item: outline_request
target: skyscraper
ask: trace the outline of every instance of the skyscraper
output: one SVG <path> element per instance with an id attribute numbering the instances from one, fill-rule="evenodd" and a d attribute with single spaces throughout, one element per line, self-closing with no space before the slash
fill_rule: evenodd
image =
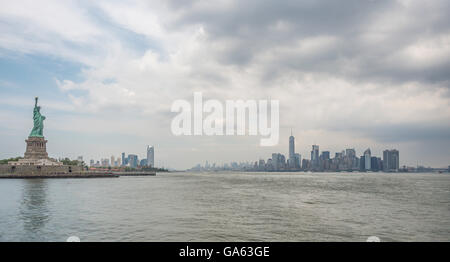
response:
<path id="1" fill-rule="evenodd" d="M 371 170 L 376 172 L 380 170 L 381 166 L 381 159 L 377 157 L 373 156 L 371 158 Z"/>
<path id="2" fill-rule="evenodd" d="M 258 165 L 258 169 L 260 170 L 264 170 L 265 169 L 265 165 L 266 165 L 264 160 L 262 159 L 260 159 Z"/>
<path id="3" fill-rule="evenodd" d="M 364 164 L 365 170 L 371 170 L 371 152 L 369 147 L 364 153 Z"/>
<path id="4" fill-rule="evenodd" d="M 284 169 L 286 161 L 285 156 L 279 153 L 273 153 L 272 156 L 272 162 L 274 170 L 279 170 Z"/>
<path id="5" fill-rule="evenodd" d="M 138 166 L 138 156 L 133 154 L 129 154 L 131 155 L 128 155 L 128 159 L 129 165 L 130 167 L 135 168 Z"/>
<path id="6" fill-rule="evenodd" d="M 330 152 L 328 151 L 322 151 L 321 158 L 320 156 L 321 160 L 329 160 L 330 158 Z"/>
<path id="7" fill-rule="evenodd" d="M 106 167 L 110 166 L 109 159 L 105 158 L 107 159 L 102 159 L 101 161 L 101 165 L 102 167 Z"/>
<path id="8" fill-rule="evenodd" d="M 365 171 L 365 157 L 364 155 L 360 157 L 359 162 L 360 171 Z"/>
<path id="9" fill-rule="evenodd" d="M 278 170 L 279 168 L 278 164 L 279 164 L 278 158 L 278 154 L 276 153 L 272 153 L 272 162 L 273 168 L 274 170 Z"/>
<path id="10" fill-rule="evenodd" d="M 350 170 L 357 169 L 359 164 L 356 155 L 356 150 L 352 148 L 350 149 L 346 149 L 345 152 L 344 165 L 346 169 Z"/>
<path id="11" fill-rule="evenodd" d="M 312 168 L 318 168 L 319 166 L 319 146 L 317 145 L 312 145 L 311 158 L 311 164 Z"/>
<path id="12" fill-rule="evenodd" d="M 295 145 L 295 139 L 292 135 L 292 130 L 291 132 L 291 136 L 289 138 L 289 168 L 297 168 L 296 166 L 296 162 Z"/>
<path id="13" fill-rule="evenodd" d="M 122 155 L 122 161 L 121 165 L 124 166 L 126 166 L 127 165 L 125 157 L 125 152 L 123 152 Z"/>
<path id="14" fill-rule="evenodd" d="M 295 139 L 292 135 L 292 132 L 291 135 L 289 138 L 289 159 L 290 159 L 294 158 L 295 154 Z"/>
<path id="15" fill-rule="evenodd" d="M 301 155 L 297 153 L 295 153 L 295 155 L 294 168 L 299 169 L 300 169 L 301 165 L 300 162 L 301 164 Z"/>
<path id="16" fill-rule="evenodd" d="M 391 149 L 393 150 L 384 150 L 383 153 L 383 170 L 388 172 L 391 171 L 398 171 L 399 169 L 399 151 L 395 149 Z"/>
<path id="17" fill-rule="evenodd" d="M 302 163 L 301 168 L 304 170 L 308 170 L 310 167 L 310 161 L 307 159 L 302 159 Z"/>
<path id="18" fill-rule="evenodd" d="M 355 149 L 346 149 L 345 151 L 345 155 L 350 158 L 352 158 L 356 157 L 356 153 Z"/>
<path id="19" fill-rule="evenodd" d="M 395 171 L 398 171 L 400 166 L 399 165 L 399 151 L 394 149 L 395 150 L 391 150 L 393 157 L 392 155 L 392 160 L 393 166 L 392 166 Z"/>
<path id="20" fill-rule="evenodd" d="M 152 167 L 154 167 L 154 147 L 152 146 L 147 146 L 147 166 Z"/>
<path id="21" fill-rule="evenodd" d="M 330 152 L 328 151 L 322 151 L 319 158 L 319 166 L 321 170 L 328 170 L 330 167 L 332 161 L 330 159 Z"/>

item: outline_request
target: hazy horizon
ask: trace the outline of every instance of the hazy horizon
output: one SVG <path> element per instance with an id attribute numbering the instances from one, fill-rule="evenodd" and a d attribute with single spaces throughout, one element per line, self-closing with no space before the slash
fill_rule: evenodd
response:
<path id="1" fill-rule="evenodd" d="M 1 1 L 0 22 L 0 159 L 22 156 L 25 151 L 25 140 L 31 131 L 34 97 L 38 96 L 42 114 L 46 116 L 44 131 L 49 156 L 58 158 L 83 156 L 84 160 L 120 157 L 122 152 L 145 157 L 147 144 L 155 146 L 155 165 L 179 169 L 189 168 L 197 164 L 267 160 L 275 152 L 288 155 L 288 138 L 292 130 L 296 140 L 295 149 L 304 158 L 310 158 L 311 145 L 318 144 L 321 151 L 340 152 L 348 148 L 355 148 L 359 158 L 367 148 L 380 158 L 384 149 L 399 149 L 400 165 L 446 167 L 450 164 L 450 1 L 345 1 L 174 1 Z M 260 136 L 173 136 L 169 126 L 176 113 L 171 113 L 171 104 L 178 99 L 193 101 L 193 92 L 202 92 L 205 99 L 227 100 L 276 99 L 280 101 L 280 140 L 276 147 L 260 147 Z"/>

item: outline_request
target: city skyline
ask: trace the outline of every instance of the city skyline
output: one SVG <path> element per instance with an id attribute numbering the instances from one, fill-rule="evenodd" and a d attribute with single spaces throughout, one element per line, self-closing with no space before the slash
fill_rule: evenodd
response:
<path id="1" fill-rule="evenodd" d="M 367 148 L 359 158 L 357 152 L 354 148 L 347 148 L 336 153 L 332 158 L 329 151 L 320 151 L 319 145 L 311 145 L 310 159 L 306 158 L 302 159 L 300 154 L 295 152 L 295 138 L 292 133 L 289 137 L 289 145 L 287 158 L 283 153 L 272 153 L 270 158 L 267 159 L 261 158 L 257 161 L 240 160 L 227 163 L 209 163 L 207 159 L 204 166 L 198 164 L 188 170 L 195 171 L 238 170 L 243 171 L 323 171 L 321 172 L 360 171 L 365 172 L 369 171 L 380 172 L 378 171 L 389 172 L 403 172 L 420 171 L 431 167 L 401 165 L 399 151 L 395 149 L 384 149 L 380 158 L 371 152 L 370 148 Z"/>
<path id="2" fill-rule="evenodd" d="M 294 154 L 294 162 L 295 160 L 295 156 L 301 157 L 300 162 L 306 159 L 312 163 L 314 162 L 313 158 L 321 159 L 323 153 L 328 153 L 329 155 L 334 152 L 337 154 L 342 153 L 346 155 L 348 150 L 353 150 L 355 153 L 359 151 L 350 146 L 342 147 L 346 149 L 330 150 L 325 146 L 325 150 L 320 151 L 320 145 L 317 144 L 313 145 L 308 145 L 313 148 L 307 153 L 301 154 L 295 151 L 296 146 L 295 141 L 295 137 L 293 136 L 292 129 L 290 129 L 289 143 L 287 143 L 288 149 L 279 151 L 280 153 L 275 153 L 283 155 L 287 163 L 289 162 L 291 153 L 291 144 Z M 124 152 L 118 154 L 110 154 L 110 157 L 103 155 L 86 158 L 83 156 L 91 154 L 85 154 L 81 156 L 69 157 L 70 158 L 83 161 L 84 159 L 85 164 L 90 166 L 94 159 L 94 166 L 128 166 L 122 162 L 124 159 L 123 156 Z M 136 158 L 139 163 L 136 165 L 141 165 L 139 161 L 143 160 L 148 161 L 149 158 L 153 157 L 153 162 L 155 166 L 154 153 L 154 146 L 147 145 L 145 151 L 140 150 L 138 154 L 131 153 L 127 155 L 125 154 L 126 158 L 130 155 Z M 205 161 L 212 163 L 217 164 L 223 167 L 225 165 L 235 163 L 240 163 L 245 164 L 249 163 L 253 165 L 255 163 L 251 159 L 239 160 L 234 159 L 228 160 L 213 160 L 218 159 L 213 156 Z M 415 163 L 407 164 L 400 164 L 400 167 L 406 166 L 407 167 L 419 167 L 444 168 L 449 165 L 435 166 L 425 164 L 418 159 Z M 392 147 L 384 147 L 386 148 L 376 150 L 380 153 L 379 155 L 383 158 L 385 151 L 394 150 L 399 151 L 396 149 L 392 149 Z M 175 168 L 169 165 L 165 165 L 162 161 L 161 167 L 180 170 L 191 169 L 192 167 Z M 113 158 L 121 162 L 117 162 L 117 165 L 111 165 Z M 370 147 L 360 151 L 364 157 L 364 155 L 366 150 L 370 150 Z M 308 152 L 308 148 L 299 148 L 304 152 Z M 69 156 L 67 155 L 59 156 L 57 158 L 61 159 Z M 275 147 L 268 147 L 269 152 L 271 148 L 279 148 L 280 146 Z M 150 150 L 153 150 L 153 156 L 151 156 Z M 279 145 L 283 144 L 282 138 Z M 261 149 L 268 149 L 263 147 L 258 147 Z M 262 155 L 259 153 L 255 153 L 255 155 Z M 258 159 L 265 159 L 262 156 Z M 194 162 L 198 163 L 200 161 L 196 160 Z M 143 165 L 147 167 L 147 162 Z M 304 158 L 303 156 L 308 156 L 308 158 Z M 376 148 L 380 148 L 378 145 Z M 196 164 L 197 167 L 200 164 Z"/>
<path id="3" fill-rule="evenodd" d="M 89 162 L 83 160 L 83 156 L 78 156 L 77 159 L 79 163 L 83 162 L 90 167 L 130 167 L 135 168 L 139 166 L 142 167 L 157 167 L 155 164 L 155 151 L 154 146 L 147 145 L 145 157 L 140 158 L 139 155 L 132 153 L 127 154 L 123 151 L 117 159 L 114 155 L 111 155 L 110 159 L 101 157 L 100 160 L 94 159 L 90 159 Z"/>
<path id="4" fill-rule="evenodd" d="M 304 158 L 302 159 L 300 154 L 295 151 L 295 138 L 291 130 L 289 138 L 289 145 L 287 157 L 282 153 L 272 153 L 272 158 L 268 158 L 270 162 L 275 157 L 281 157 L 286 166 L 284 168 L 287 170 L 313 170 L 318 168 L 319 161 L 326 159 L 333 159 L 330 155 L 330 151 L 320 151 L 319 145 L 312 145 L 311 155 L 310 159 Z M 148 166 L 155 167 L 154 152 L 154 146 L 147 145 L 146 156 L 141 158 L 135 154 L 127 154 L 123 151 L 117 159 L 113 154 L 110 158 L 90 159 L 89 162 L 85 161 L 85 164 L 91 167 L 120 167 L 129 166 L 127 167 Z M 361 171 L 368 170 L 372 170 L 371 164 L 375 158 L 382 159 L 379 157 L 374 157 L 369 148 L 365 150 L 361 158 L 357 158 L 357 151 L 353 148 L 348 148 L 335 153 L 335 159 L 339 156 L 353 157 L 358 161 L 357 165 L 351 165 L 344 170 L 357 170 Z M 399 151 L 395 149 L 385 149 L 382 153 L 383 162 L 385 162 L 385 167 L 376 167 L 380 171 L 397 171 L 403 167 L 408 167 L 405 165 L 401 165 L 399 161 Z M 223 162 L 215 163 L 217 162 L 210 163 L 206 160 L 204 168 L 207 169 L 215 167 L 226 168 L 229 163 L 230 167 L 237 164 L 237 166 L 249 169 L 254 169 L 255 165 L 268 164 L 262 157 L 256 162 L 246 160 L 232 161 L 228 163 Z M 77 159 L 80 163 L 83 162 L 83 156 L 78 156 Z M 339 169 L 331 169 L 322 167 L 322 171 L 326 170 L 335 171 Z M 130 157 L 136 161 L 135 164 L 130 164 Z M 203 167 L 201 164 L 197 164 L 193 169 Z M 302 163 L 306 160 L 309 167 L 305 167 Z M 365 162 L 362 169 L 360 159 Z M 368 155 L 368 159 L 362 159 L 366 156 L 366 152 Z M 391 160 L 394 154 L 395 160 Z M 317 164 L 313 161 L 317 158 Z M 413 167 L 420 167 L 418 165 Z M 275 170 L 279 168 L 277 166 Z"/>
<path id="5" fill-rule="evenodd" d="M 449 166 L 450 146 L 450 34 L 449 1 L 354 1 L 339 3 L 323 1 L 250 2 L 230 1 L 217 3 L 189 1 L 180 3 L 136 0 L 123 2 L 99 1 L 92 2 L 30 1 L 25 5 L 19 1 L 3 1 L 0 13 L 0 124 L 0 159 L 23 155 L 23 139 L 31 129 L 31 100 L 38 95 L 46 118 L 46 137 L 50 138 L 48 146 L 50 155 L 75 159 L 82 154 L 86 160 L 105 158 L 125 152 L 135 152 L 144 158 L 146 154 L 145 147 L 150 141 L 157 150 L 158 165 L 184 170 L 207 158 L 214 162 L 231 162 L 237 159 L 254 159 L 265 158 L 275 152 L 286 152 L 290 131 L 296 138 L 296 150 L 303 158 L 310 157 L 311 145 L 319 145 L 322 151 L 338 152 L 348 147 L 355 148 L 359 157 L 368 147 L 379 156 L 387 147 L 400 150 L 402 165 L 444 167 Z M 195 92 L 202 92 L 204 100 L 278 100 L 280 107 L 280 140 L 278 145 L 264 148 L 259 146 L 260 136 L 174 136 L 170 131 L 170 125 L 175 113 L 171 112 L 172 101 L 182 99 L 191 101 Z"/>
<path id="6" fill-rule="evenodd" d="M 286 153 L 281 153 L 285 159 L 287 164 L 290 159 L 291 149 L 291 145 L 293 145 L 294 154 L 298 156 L 311 156 L 311 161 L 313 157 L 321 158 L 321 153 L 326 153 L 330 154 L 330 152 L 340 153 L 349 150 L 349 146 L 342 148 L 347 148 L 344 150 L 329 150 L 326 146 L 324 151 L 320 151 L 319 145 L 309 145 L 313 149 L 307 153 L 300 154 L 295 151 L 296 146 L 291 127 L 290 132 L 289 141 L 287 144 L 289 150 L 282 150 L 278 152 L 288 152 Z M 113 154 L 108 157 L 105 155 L 96 156 L 88 158 L 84 158 L 85 155 L 92 156 L 91 154 L 84 154 L 81 156 L 74 156 L 77 154 L 72 154 L 70 158 L 80 160 L 78 159 L 84 160 L 85 164 L 90 165 L 93 159 L 95 166 L 116 166 L 116 165 L 111 165 L 112 161 L 116 156 L 118 160 L 123 161 L 123 152 L 115 155 Z M 145 151 L 140 150 L 138 154 L 130 153 L 133 157 L 136 156 L 139 162 L 142 160 L 147 160 L 152 157 L 149 150 L 153 149 L 153 162 L 155 165 L 154 154 L 154 146 L 147 145 Z M 255 163 L 251 160 L 245 160 L 237 161 L 236 159 L 224 160 L 214 160 L 214 156 L 206 160 L 216 164 L 217 163 L 222 166 L 233 163 Z M 449 165 L 435 166 L 425 164 L 419 159 L 414 162 L 401 164 L 400 167 L 406 166 L 409 167 L 418 167 L 444 168 Z M 166 167 L 172 169 L 183 170 L 193 168 L 191 167 L 175 168 L 169 165 L 164 165 L 163 161 L 160 167 Z M 386 149 L 391 147 L 384 147 L 382 150 L 378 144 L 377 148 L 382 158 Z M 286 146 L 281 139 L 280 144 L 276 147 L 267 147 L 269 148 L 259 147 L 260 150 L 265 149 L 265 150 L 273 148 L 279 148 L 281 144 Z M 308 152 L 308 149 L 299 147 L 302 152 Z M 67 155 L 63 155 L 56 158 L 63 158 L 68 157 Z M 122 163 L 117 165 L 117 166 L 128 166 Z M 307 158 L 301 157 L 300 162 Z M 365 150 L 359 150 L 363 153 L 370 147 Z M 353 148 L 350 146 L 351 150 L 358 151 Z M 261 155 L 260 153 L 256 153 L 253 155 Z M 193 162 L 199 163 L 198 159 Z M 265 159 L 262 156 L 258 159 Z M 148 165 L 146 161 L 145 166 Z M 293 144 L 290 144 L 292 140 Z M 140 154 L 143 157 L 139 157 Z"/>

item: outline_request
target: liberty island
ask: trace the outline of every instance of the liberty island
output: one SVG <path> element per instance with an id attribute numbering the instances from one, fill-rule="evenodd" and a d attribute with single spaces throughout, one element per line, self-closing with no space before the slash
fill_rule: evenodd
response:
<path id="1" fill-rule="evenodd" d="M 15 172 L 18 166 L 35 166 L 37 170 L 42 170 L 42 166 L 63 166 L 62 162 L 59 162 L 54 159 L 48 157 L 47 148 L 47 141 L 44 137 L 44 123 L 45 117 L 41 113 L 41 108 L 38 104 L 38 97 L 35 97 L 35 100 L 33 112 L 33 128 L 30 133 L 27 140 L 24 141 L 27 143 L 26 152 L 25 150 L 24 158 L 17 161 L 11 161 L 7 164 L 11 166 L 11 170 Z M 66 171 L 81 171 L 80 169 L 74 166 L 70 166 Z M 63 169 L 57 168 L 45 168 L 50 171 L 59 172 L 63 171 Z M 34 173 L 29 167 L 27 173 Z M 20 168 L 24 171 L 26 169 Z"/>
<path id="2" fill-rule="evenodd" d="M 61 178 L 112 177 L 116 177 L 119 175 L 93 172 L 84 172 L 82 166 L 78 165 L 66 165 L 48 156 L 46 145 L 48 141 L 45 138 L 43 134 L 44 126 L 44 120 L 47 118 L 41 114 L 41 108 L 38 104 L 38 97 L 35 97 L 35 103 L 33 111 L 33 127 L 26 141 L 26 150 L 23 158 L 21 158 L 16 161 L 9 161 L 8 164 L 0 165 L 0 178 Z"/>
<path id="3" fill-rule="evenodd" d="M 25 140 L 26 144 L 26 151 L 24 155 L 24 158 L 17 161 L 12 161 L 7 164 L 13 167 L 18 166 L 30 166 L 30 165 L 39 167 L 44 166 L 62 166 L 63 164 L 59 162 L 54 159 L 48 157 L 48 154 L 46 150 L 46 145 L 48 141 L 44 138 L 43 134 L 43 130 L 44 126 L 43 123 L 46 118 L 40 112 L 41 108 L 38 104 L 38 97 L 35 97 L 35 105 L 33 111 L 33 127 L 27 140 Z M 72 169 L 78 169 L 75 167 L 70 167 L 70 172 Z M 53 168 L 56 171 L 62 171 L 57 169 Z"/>

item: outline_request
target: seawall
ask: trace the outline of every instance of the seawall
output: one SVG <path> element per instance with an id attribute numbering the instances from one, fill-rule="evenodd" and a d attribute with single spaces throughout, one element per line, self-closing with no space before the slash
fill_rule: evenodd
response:
<path id="1" fill-rule="evenodd" d="M 111 173 L 103 172 L 85 172 L 81 166 L 76 166 L 64 165 L 60 166 L 30 165 L 0 165 L 0 178 L 41 178 L 92 178 L 113 177 L 117 177 L 119 176 Z"/>
<path id="2" fill-rule="evenodd" d="M 155 176 L 157 172 L 148 172 L 144 171 L 128 172 L 94 171 L 83 171 L 83 168 L 80 166 L 72 166 L 64 165 L 60 166 L 56 166 L 22 165 L 18 166 L 8 165 L 0 165 L 0 178 L 12 178 L 10 179 L 19 178 L 108 178 L 124 176 Z"/>
<path id="3" fill-rule="evenodd" d="M 54 178 L 115 178 L 120 176 L 114 174 L 108 173 L 101 173 L 79 172 L 72 172 L 70 173 L 59 173 L 37 174 L 28 175 L 24 174 L 0 174 L 0 179 L 33 179 Z"/>
<path id="4" fill-rule="evenodd" d="M 34 175 L 47 175 L 54 174 L 69 173 L 82 172 L 83 170 L 81 166 L 75 166 L 67 165 L 57 166 L 35 165 L 11 165 L 5 164 L 7 165 L 0 165 L 0 174 L 4 175 L 8 174 L 15 175 L 23 175 L 27 176 Z"/>

